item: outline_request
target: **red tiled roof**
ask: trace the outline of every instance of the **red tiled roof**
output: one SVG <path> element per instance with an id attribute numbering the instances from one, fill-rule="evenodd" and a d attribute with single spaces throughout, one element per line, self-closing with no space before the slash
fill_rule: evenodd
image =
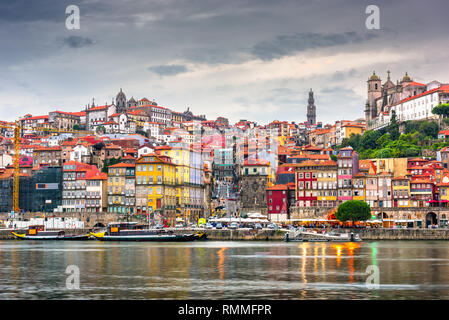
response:
<path id="1" fill-rule="evenodd" d="M 135 164 L 125 163 L 121 162 L 123 163 L 119 163 L 114 165 L 109 166 L 108 168 L 115 168 L 130 167 L 135 167 Z"/>
<path id="2" fill-rule="evenodd" d="M 105 109 L 108 107 L 109 107 L 109 105 L 106 105 L 102 106 L 96 106 L 89 109 L 87 110 L 90 111 L 97 111 Z"/>
<path id="3" fill-rule="evenodd" d="M 307 166 L 337 166 L 337 164 L 335 161 L 331 160 L 325 161 L 311 160 L 307 160 L 298 164 L 298 166 L 302 167 Z"/>
<path id="4" fill-rule="evenodd" d="M 412 100 L 435 92 L 442 92 L 449 93 L 449 85 L 442 85 L 441 87 L 426 91 L 408 98 L 406 98 L 398 102 L 396 105 Z"/>
<path id="5" fill-rule="evenodd" d="M 278 184 L 280 185 L 275 185 L 271 187 L 265 189 L 268 190 L 273 191 L 277 190 L 281 191 L 279 190 L 287 190 L 288 188 L 289 187 L 285 184 Z"/>
<path id="6" fill-rule="evenodd" d="M 106 173 L 101 173 L 97 174 L 93 176 L 86 178 L 86 180 L 107 180 L 108 177 Z"/>
<path id="7" fill-rule="evenodd" d="M 63 149 L 59 146 L 51 147 L 47 147 L 40 146 L 34 150 L 37 151 L 60 151 Z"/>

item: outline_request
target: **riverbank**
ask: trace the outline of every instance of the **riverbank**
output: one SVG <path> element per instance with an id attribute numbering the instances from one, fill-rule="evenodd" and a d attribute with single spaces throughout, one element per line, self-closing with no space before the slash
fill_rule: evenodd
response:
<path id="1" fill-rule="evenodd" d="M 344 233 L 348 233 L 352 232 L 359 234 L 360 238 L 367 241 L 374 240 L 449 240 L 449 229 L 333 229 L 333 231 Z M 286 230 L 249 230 L 245 229 L 235 230 L 219 230 L 214 229 L 210 230 L 200 230 L 207 234 L 207 239 L 214 241 L 284 241 Z M 10 240 L 14 238 L 10 230 L 0 229 L 0 240 Z M 84 234 L 90 231 L 90 229 L 67 229 L 65 233 L 75 235 Z M 193 230 L 184 229 L 175 231 L 181 233 L 191 233 Z"/>

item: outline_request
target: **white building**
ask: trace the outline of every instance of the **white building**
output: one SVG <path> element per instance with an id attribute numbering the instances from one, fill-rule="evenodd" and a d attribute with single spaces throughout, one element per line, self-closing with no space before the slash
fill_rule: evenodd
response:
<path id="1" fill-rule="evenodd" d="M 88 130 L 94 130 L 96 126 L 100 125 L 103 123 L 108 122 L 109 117 L 114 114 L 116 113 L 116 106 L 112 104 L 113 105 L 95 106 L 87 110 L 86 111 L 86 123 Z"/>
<path id="2" fill-rule="evenodd" d="M 431 113 L 432 109 L 436 106 L 442 103 L 449 103 L 449 85 L 442 85 L 435 81 L 433 81 L 427 85 L 427 90 L 421 93 L 402 100 L 398 103 L 392 106 L 390 113 L 391 116 L 391 110 L 395 110 L 397 119 L 398 121 L 417 120 L 433 118 L 438 118 L 438 116 Z"/>
<path id="3" fill-rule="evenodd" d="M 143 146 L 138 149 L 138 157 L 139 159 L 142 155 L 149 154 L 153 154 L 154 152 L 154 148 L 152 148 L 148 146 Z"/>
<path id="4" fill-rule="evenodd" d="M 81 143 L 78 143 L 73 149 L 70 154 L 70 161 L 74 161 L 86 163 L 86 159 L 87 161 L 90 154 L 89 148 L 85 145 Z"/>

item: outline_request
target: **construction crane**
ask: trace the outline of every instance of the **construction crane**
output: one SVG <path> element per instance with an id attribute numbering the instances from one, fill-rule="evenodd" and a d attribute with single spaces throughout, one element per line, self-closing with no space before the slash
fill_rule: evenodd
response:
<path id="1" fill-rule="evenodd" d="M 28 128 L 20 125 L 19 120 L 11 124 L 6 125 L 0 124 L 0 128 L 10 129 L 14 130 L 14 138 L 13 142 L 14 146 L 13 174 L 13 209 L 14 213 L 19 212 L 19 188 L 20 166 L 20 146 L 21 130 L 25 130 L 38 131 L 50 133 L 67 133 L 90 134 L 94 133 L 90 131 L 74 130 L 63 130 L 52 128 L 42 128 L 38 127 L 34 128 Z"/>

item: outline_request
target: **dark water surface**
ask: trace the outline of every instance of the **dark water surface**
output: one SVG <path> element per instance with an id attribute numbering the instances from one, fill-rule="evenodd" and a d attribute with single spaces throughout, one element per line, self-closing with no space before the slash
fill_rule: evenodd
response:
<path id="1" fill-rule="evenodd" d="M 449 241 L 385 241 L 352 243 L 227 242 L 153 243 L 138 242 L 134 243 L 89 241 L 83 242 L 58 241 L 44 242 L 0 241 L 0 299 L 449 299 Z M 79 290 L 66 288 L 66 268 L 70 265 L 78 266 L 80 273 Z M 377 289 L 366 287 L 367 268 L 371 265 L 378 267 L 380 284 Z"/>

